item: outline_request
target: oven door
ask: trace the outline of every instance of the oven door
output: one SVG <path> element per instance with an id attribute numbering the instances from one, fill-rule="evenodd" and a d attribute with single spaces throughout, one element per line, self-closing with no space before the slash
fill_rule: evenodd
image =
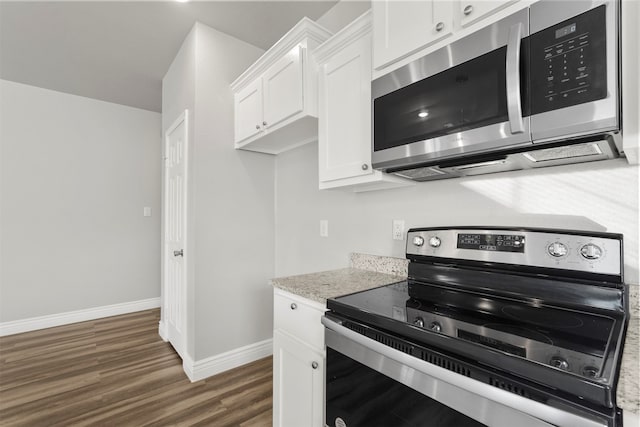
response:
<path id="1" fill-rule="evenodd" d="M 466 427 L 486 426 L 497 427 L 547 427 L 551 426 L 574 427 L 606 427 L 608 423 L 585 418 L 514 394 L 429 363 L 354 332 L 325 316 L 321 319 L 325 327 L 326 361 L 325 424 L 330 427 L 363 427 L 382 426 L 407 427 L 411 426 Z"/>
<path id="2" fill-rule="evenodd" d="M 525 9 L 379 78 L 372 82 L 373 146 L 372 158 L 374 167 L 385 170 L 401 168 L 423 162 L 508 147 L 531 144 L 528 112 L 527 75 L 529 12 Z"/>

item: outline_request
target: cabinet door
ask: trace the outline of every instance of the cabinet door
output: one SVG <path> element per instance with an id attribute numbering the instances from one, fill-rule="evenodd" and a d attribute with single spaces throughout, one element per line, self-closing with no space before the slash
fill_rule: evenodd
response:
<path id="1" fill-rule="evenodd" d="M 301 46 L 297 46 L 288 53 L 269 68 L 265 73 L 263 77 L 264 93 L 264 125 L 268 127 L 273 126 L 303 110 L 304 105 L 303 94 L 303 73 L 302 62 L 303 49 Z"/>
<path id="2" fill-rule="evenodd" d="M 371 52 L 371 44 L 369 36 L 355 42 L 342 50 L 321 66 L 319 80 L 319 180 L 325 181 L 371 174 Z"/>
<path id="3" fill-rule="evenodd" d="M 323 426 L 323 406 L 324 356 L 299 340 L 279 330 L 274 330 L 273 389 L 273 426 L 278 427 L 297 427 L 301 426 L 318 427 Z"/>
<path id="4" fill-rule="evenodd" d="M 234 95 L 235 112 L 235 142 L 239 142 L 257 134 L 262 131 L 262 80 L 258 79 Z"/>
<path id="5" fill-rule="evenodd" d="M 518 0 L 461 0 L 459 3 L 459 11 L 461 18 L 462 27 L 468 25 L 508 5 Z"/>
<path id="6" fill-rule="evenodd" d="M 373 63 L 375 68 L 379 69 L 424 47 L 451 33 L 453 24 L 453 2 L 447 2 L 439 0 L 374 0 L 372 4 L 373 22 Z"/>

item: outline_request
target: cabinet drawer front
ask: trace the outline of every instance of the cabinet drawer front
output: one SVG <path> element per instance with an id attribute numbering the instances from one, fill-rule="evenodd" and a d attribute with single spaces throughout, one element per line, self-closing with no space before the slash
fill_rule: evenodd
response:
<path id="1" fill-rule="evenodd" d="M 321 322 L 323 311 L 306 303 L 304 299 L 292 297 L 276 292 L 274 295 L 274 329 L 281 329 L 289 333 L 319 350 L 322 350 L 324 346 L 324 328 Z"/>

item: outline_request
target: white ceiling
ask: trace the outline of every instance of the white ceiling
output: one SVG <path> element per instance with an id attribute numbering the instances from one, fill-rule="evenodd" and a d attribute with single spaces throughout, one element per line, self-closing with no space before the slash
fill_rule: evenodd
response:
<path id="1" fill-rule="evenodd" d="M 50 1 L 36 2 L 0 1 L 0 78 L 31 85 L 155 111 L 161 111 L 161 80 L 183 41 L 196 20 L 266 50 L 304 16 L 315 20 L 333 6 L 338 0 L 318 1 L 237 1 L 208 1 L 181 3 L 173 1 L 70 1 L 66 2 Z"/>

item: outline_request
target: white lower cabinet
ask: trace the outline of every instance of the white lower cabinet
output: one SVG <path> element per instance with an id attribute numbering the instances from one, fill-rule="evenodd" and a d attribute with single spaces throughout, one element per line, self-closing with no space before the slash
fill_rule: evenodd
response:
<path id="1" fill-rule="evenodd" d="M 286 333 L 276 330 L 274 334 L 274 387 L 273 391 L 274 403 L 274 426 L 283 427 L 310 426 L 322 426 L 323 418 L 324 355 Z"/>
<path id="2" fill-rule="evenodd" d="M 325 309 L 324 305 L 275 288 L 274 293 L 273 381 L 273 426 L 278 427 L 323 427 L 324 411 L 324 372 L 325 366 L 324 343 L 324 329 L 320 321 Z"/>

